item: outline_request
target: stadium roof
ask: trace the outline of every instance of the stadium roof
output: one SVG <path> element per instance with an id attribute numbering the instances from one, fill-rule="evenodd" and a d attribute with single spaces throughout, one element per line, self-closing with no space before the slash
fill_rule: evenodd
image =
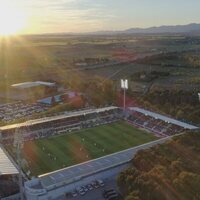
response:
<path id="1" fill-rule="evenodd" d="M 83 110 L 74 112 L 68 112 L 65 114 L 51 117 L 47 117 L 33 120 L 30 120 L 23 123 L 21 123 L 9 125 L 4 126 L 0 127 L 0 131 L 14 128 L 18 128 L 28 126 L 39 124 L 47 122 L 55 121 L 56 120 L 63 119 L 71 117 L 81 116 L 82 115 L 91 114 L 97 112 L 103 112 L 111 110 L 118 108 L 119 107 L 112 106 L 110 107 L 94 109 Z"/>
<path id="2" fill-rule="evenodd" d="M 8 157 L 0 145 L 0 176 L 3 175 L 18 174 L 18 171 L 11 161 L 10 161 Z"/>
<path id="3" fill-rule="evenodd" d="M 194 129 L 198 129 L 199 127 L 191 125 L 187 123 L 179 121 L 175 119 L 164 116 L 160 114 L 155 113 L 150 111 L 147 111 L 147 110 L 136 107 L 131 107 L 128 109 L 132 110 L 142 113 L 149 116 L 153 117 L 157 119 L 159 119 L 163 121 L 177 125 L 186 129 L 190 129 L 190 130 Z"/>
<path id="4" fill-rule="evenodd" d="M 39 81 L 35 81 L 37 82 L 26 82 L 10 85 L 14 88 L 21 89 L 25 89 L 34 87 L 39 86 L 46 86 L 50 87 L 55 86 L 55 83 L 45 82 Z"/>

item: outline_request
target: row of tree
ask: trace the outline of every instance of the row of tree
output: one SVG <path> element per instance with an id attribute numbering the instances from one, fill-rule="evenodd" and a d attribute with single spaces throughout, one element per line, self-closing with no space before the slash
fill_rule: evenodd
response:
<path id="1" fill-rule="evenodd" d="M 200 103 L 197 92 L 189 91 L 179 91 L 171 90 L 173 91 L 165 90 L 161 90 L 159 91 L 152 91 L 147 94 L 144 96 L 138 98 L 138 101 L 142 104 L 147 108 L 150 108 L 156 111 L 162 112 L 177 118 L 178 119 L 182 120 L 186 120 L 193 123 L 199 124 L 200 122 Z"/>
<path id="2" fill-rule="evenodd" d="M 200 67 L 200 55 L 186 55 L 185 58 L 185 60 L 193 66 L 196 67 Z"/>
<path id="3" fill-rule="evenodd" d="M 82 82 L 80 89 L 85 95 L 89 103 L 90 104 L 98 107 L 101 106 L 110 105 L 115 103 L 117 98 L 117 88 L 112 80 L 106 80 L 100 77 L 96 77 L 94 78 L 89 80 L 83 81 Z"/>

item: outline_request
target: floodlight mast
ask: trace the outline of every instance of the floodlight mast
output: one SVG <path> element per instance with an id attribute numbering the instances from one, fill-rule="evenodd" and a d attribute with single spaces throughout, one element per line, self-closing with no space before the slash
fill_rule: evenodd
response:
<path id="1" fill-rule="evenodd" d="M 126 89 L 124 87 L 124 104 L 123 108 L 124 106 L 124 112 L 126 108 Z"/>
<path id="2" fill-rule="evenodd" d="M 123 107 L 125 113 L 126 107 L 126 91 L 128 88 L 128 80 L 127 79 L 125 80 L 121 79 L 121 88 L 123 89 L 124 93 Z"/>

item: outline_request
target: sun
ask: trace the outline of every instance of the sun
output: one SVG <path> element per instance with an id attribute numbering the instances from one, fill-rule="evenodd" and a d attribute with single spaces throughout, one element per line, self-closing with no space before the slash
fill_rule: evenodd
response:
<path id="1" fill-rule="evenodd" d="M 10 2 L 10 4 L 8 0 L 0 0 L 0 35 L 12 35 L 17 33 L 23 29 L 25 27 L 26 21 L 25 13 L 21 11 L 18 7 L 14 5 Z"/>

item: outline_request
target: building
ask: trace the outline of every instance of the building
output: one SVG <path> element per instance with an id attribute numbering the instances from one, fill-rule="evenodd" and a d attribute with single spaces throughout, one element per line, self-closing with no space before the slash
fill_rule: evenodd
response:
<path id="1" fill-rule="evenodd" d="M 37 82 L 27 82 L 19 83 L 11 85 L 10 95 L 9 95 L 12 99 L 19 100 L 36 100 L 40 98 L 43 98 L 56 93 L 57 92 L 57 88 L 55 83 L 45 82 L 39 81 L 35 81 Z"/>

